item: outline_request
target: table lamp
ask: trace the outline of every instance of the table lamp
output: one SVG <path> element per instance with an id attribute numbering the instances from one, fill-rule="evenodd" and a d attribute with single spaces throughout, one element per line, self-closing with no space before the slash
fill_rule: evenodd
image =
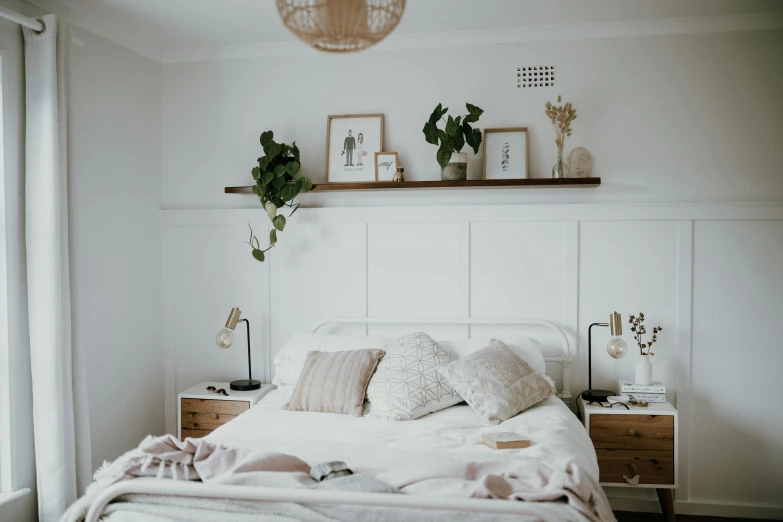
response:
<path id="1" fill-rule="evenodd" d="M 240 391 L 246 391 L 260 389 L 261 385 L 260 381 L 252 379 L 249 320 L 245 319 L 240 319 L 241 311 L 238 307 L 234 307 L 231 311 L 226 323 L 225 328 L 219 331 L 216 337 L 216 343 L 221 348 L 226 349 L 233 345 L 234 337 L 234 331 L 238 322 L 245 322 L 247 329 L 248 363 L 248 379 L 235 380 L 230 382 L 230 389 Z"/>
<path id="2" fill-rule="evenodd" d="M 581 394 L 585 402 L 607 402 L 607 397 L 616 395 L 616 393 L 608 390 L 594 390 L 592 387 L 591 342 L 592 328 L 596 326 L 605 327 L 610 327 L 610 332 L 611 336 L 606 346 L 607 352 L 610 356 L 616 359 L 624 357 L 627 352 L 627 343 L 621 338 L 622 332 L 621 314 L 615 312 L 610 315 L 610 319 L 609 323 L 592 323 L 588 329 L 588 366 L 589 378 L 588 389 Z"/>

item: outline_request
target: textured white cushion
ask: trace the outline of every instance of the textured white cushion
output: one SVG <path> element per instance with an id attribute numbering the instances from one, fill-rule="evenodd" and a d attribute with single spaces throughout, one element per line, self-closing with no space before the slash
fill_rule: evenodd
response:
<path id="1" fill-rule="evenodd" d="M 366 398 L 369 402 L 369 414 L 375 416 L 397 421 L 412 420 L 459 403 L 463 400 L 437 371 L 438 367 L 453 360 L 453 357 L 428 335 L 422 332 L 417 332 L 402 337 L 384 346 L 385 355 L 380 361 L 367 389 Z"/>
<path id="2" fill-rule="evenodd" d="M 534 371 L 542 374 L 546 374 L 546 366 L 543 354 L 540 349 L 540 343 L 535 339 L 529 338 L 519 342 L 509 343 L 505 343 L 515 354 L 529 364 Z M 441 346 L 455 358 L 463 358 L 479 350 L 484 348 L 490 344 L 491 339 L 483 338 L 485 339 L 465 339 L 446 341 L 437 341 Z"/>
<path id="3" fill-rule="evenodd" d="M 371 348 L 379 348 L 393 340 L 389 338 L 354 335 L 317 334 L 296 334 L 290 337 L 281 350 L 276 353 L 274 358 L 275 368 L 275 374 L 271 384 L 279 385 L 296 385 L 304 367 L 308 352 L 312 351 L 329 352 L 348 351 Z"/>
<path id="4" fill-rule="evenodd" d="M 379 361 L 385 355 L 382 349 L 363 349 L 357 350 L 330 352 L 309 351 L 303 370 L 286 409 L 296 411 L 349 414 L 357 417 L 362 415 L 368 382 L 373 374 Z"/>
<path id="5" fill-rule="evenodd" d="M 549 378 L 533 370 L 529 364 L 520 358 L 500 340 L 491 340 L 488 346 L 468 356 L 439 367 L 438 370 L 486 423 L 497 424 L 510 418 L 557 392 Z"/>

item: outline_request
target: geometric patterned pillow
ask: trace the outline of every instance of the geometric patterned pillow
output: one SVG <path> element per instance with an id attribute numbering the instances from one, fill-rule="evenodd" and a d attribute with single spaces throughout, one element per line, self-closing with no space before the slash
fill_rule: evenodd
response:
<path id="1" fill-rule="evenodd" d="M 369 415 L 392 420 L 412 420 L 459 403 L 463 400 L 437 371 L 438 367 L 452 361 L 452 357 L 426 333 L 416 332 L 402 337 L 384 347 L 385 355 L 380 361 L 367 389 L 366 398 L 369 402 Z"/>
<path id="2" fill-rule="evenodd" d="M 549 379 L 533 370 L 530 366 L 501 341 L 493 339 L 488 346 L 464 358 L 456 360 L 439 368 L 439 372 L 478 414 L 487 423 L 498 424 L 554 394 L 556 390 Z"/>

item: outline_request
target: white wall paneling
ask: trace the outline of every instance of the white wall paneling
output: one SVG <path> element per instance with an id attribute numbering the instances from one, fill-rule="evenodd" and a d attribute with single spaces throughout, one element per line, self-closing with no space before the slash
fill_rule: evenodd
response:
<path id="1" fill-rule="evenodd" d="M 694 501 L 700 502 L 720 498 L 722 503 L 760 505 L 779 508 L 783 489 L 783 438 L 783 410 L 779 403 L 780 370 L 783 366 L 779 328 L 783 314 L 783 222 L 778 220 L 696 222 L 694 226 L 693 275 L 692 392 L 690 399 L 689 494 Z M 713 480 L 698 480 L 702 477 L 713 477 Z"/>
<path id="2" fill-rule="evenodd" d="M 586 339 L 588 323 L 606 321 L 609 312 L 645 313 L 649 324 L 665 327 L 654 352 L 655 377 L 666 382 L 670 398 L 681 410 L 681 475 L 676 500 L 678 512 L 783 516 L 783 505 L 774 495 L 779 489 L 781 419 L 762 403 L 754 404 L 748 392 L 726 397 L 724 386 L 740 391 L 751 382 L 753 392 L 772 397 L 778 392 L 774 374 L 783 362 L 774 358 L 763 365 L 747 354 L 755 347 L 777 346 L 774 323 L 783 313 L 783 204 L 761 204 L 608 206 L 589 205 L 494 206 L 490 207 L 342 208 L 300 209 L 292 218 L 265 264 L 254 262 L 245 244 L 248 221 L 264 236 L 267 224 L 262 210 L 163 211 L 167 336 L 167 427 L 174 429 L 173 407 L 176 393 L 202 379 L 229 379 L 244 372 L 243 350 L 221 352 L 212 340 L 230 306 L 241 306 L 263 328 L 254 328 L 254 361 L 263 358 L 267 348 L 274 354 L 291 333 L 307 331 L 318 321 L 332 317 L 538 317 L 560 324 L 574 340 L 573 395 L 586 388 Z M 622 361 L 609 358 L 603 348 L 609 332 L 600 328 L 594 334 L 594 385 L 613 388 L 617 379 L 632 376 L 638 351 L 626 324 L 624 328 L 630 351 Z M 628 489 L 609 492 L 616 507 L 655 509 L 651 492 Z M 502 329 L 474 326 L 469 333 L 474 338 L 511 335 Z M 464 337 L 467 331 L 450 327 L 426 329 L 436 337 Z M 403 326 L 373 329 L 373 334 L 405 334 Z M 547 336 L 533 330 L 530 335 L 541 339 L 547 352 Z M 559 365 L 549 367 L 554 378 L 560 379 Z"/>
<path id="3" fill-rule="evenodd" d="M 367 316 L 367 227 L 365 223 L 334 223 L 322 222 L 299 210 L 289 222 L 285 230 L 278 234 L 279 244 L 270 254 L 267 264 L 270 271 L 270 329 L 272 352 L 276 353 L 290 335 L 302 331 L 302 323 L 314 324 L 327 316 Z M 255 221 L 268 220 L 264 212 L 257 212 Z M 346 331 L 356 327 L 347 327 Z"/>

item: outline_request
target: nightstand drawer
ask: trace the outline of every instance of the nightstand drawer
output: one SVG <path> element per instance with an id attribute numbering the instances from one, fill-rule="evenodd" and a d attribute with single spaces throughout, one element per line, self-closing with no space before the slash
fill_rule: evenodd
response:
<path id="1" fill-rule="evenodd" d="M 183 398 L 181 401 L 181 411 L 184 417 L 185 412 L 204 413 L 215 413 L 233 415 L 237 415 L 249 409 L 250 405 L 249 401 L 238 401 L 211 399 L 191 399 Z"/>
<path id="2" fill-rule="evenodd" d="M 206 430 L 211 431 L 234 419 L 238 415 L 219 413 L 214 411 L 209 413 L 203 412 L 188 412 L 183 410 L 181 416 L 181 426 L 183 430 L 187 429 L 192 430 Z"/>
<path id="3" fill-rule="evenodd" d="M 206 436 L 212 432 L 209 430 L 199 430 L 187 429 L 183 428 L 181 431 L 181 440 L 184 440 L 186 438 L 201 438 Z"/>
<path id="4" fill-rule="evenodd" d="M 590 418 L 590 436 L 596 449 L 641 449 L 674 451 L 674 417 L 670 415 L 656 415 L 592 414 Z"/>
<path id="5" fill-rule="evenodd" d="M 596 449 L 599 468 L 599 482 L 604 483 L 632 483 L 635 476 L 639 476 L 638 485 L 674 485 L 674 452 L 657 450 L 624 450 Z M 625 480 L 624 476 L 632 481 Z"/>

